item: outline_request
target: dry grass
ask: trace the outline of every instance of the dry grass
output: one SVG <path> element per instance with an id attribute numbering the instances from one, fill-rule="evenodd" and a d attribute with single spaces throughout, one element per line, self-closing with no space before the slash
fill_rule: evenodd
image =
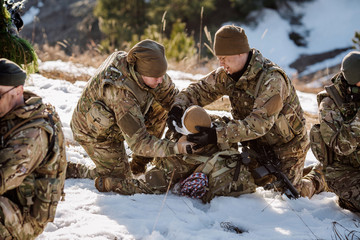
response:
<path id="1" fill-rule="evenodd" d="M 62 42 L 58 42 L 55 46 L 51 46 L 46 44 L 41 46 L 35 45 L 35 48 L 39 58 L 42 61 L 60 60 L 65 61 L 70 61 L 74 63 L 78 63 L 88 67 L 90 66 L 96 68 L 105 60 L 108 55 L 106 54 L 102 54 L 101 52 L 95 43 L 89 44 L 86 51 L 81 52 L 78 46 L 67 46 L 67 44 Z M 67 55 L 68 48 L 71 48 L 72 55 Z"/>
<path id="2" fill-rule="evenodd" d="M 58 60 L 67 61 L 97 68 L 105 60 L 108 55 L 101 53 L 95 44 L 89 45 L 87 51 L 80 53 L 79 49 L 76 46 L 72 47 L 72 56 L 67 55 L 65 51 L 67 46 L 63 43 L 60 43 L 54 46 L 44 45 L 40 47 L 36 46 L 37 51 L 39 58 L 43 61 Z M 169 60 L 169 68 L 175 70 L 181 71 L 193 74 L 206 74 L 218 67 L 218 63 L 216 59 L 202 59 L 199 63 L 197 56 L 185 59 L 179 62 Z M 306 84 L 319 78 L 325 74 L 328 75 L 334 72 L 336 68 L 332 69 L 327 69 L 306 77 L 300 79 L 295 76 L 292 77 L 293 84 L 297 90 L 304 92 L 316 94 L 324 89 L 322 88 L 308 88 Z M 60 71 L 54 71 L 48 72 L 42 71 L 39 73 L 48 78 L 63 79 L 72 82 L 79 81 L 86 81 L 92 76 L 85 74 L 80 76 L 76 76 Z M 231 109 L 231 105 L 228 97 L 223 97 L 218 100 L 204 107 L 209 110 L 228 111 L 229 113 Z M 305 117 L 307 121 L 307 129 L 309 130 L 311 126 L 317 123 L 318 119 L 317 115 L 305 112 Z"/>
<path id="3" fill-rule="evenodd" d="M 168 60 L 169 64 L 169 69 L 186 72 L 186 73 L 197 74 L 204 74 L 204 75 L 215 69 L 219 66 L 217 61 L 216 58 L 211 59 L 205 58 L 204 58 L 199 61 L 197 57 L 198 56 L 195 56 L 191 58 L 186 58 L 179 62 L 177 62 L 172 60 Z"/>

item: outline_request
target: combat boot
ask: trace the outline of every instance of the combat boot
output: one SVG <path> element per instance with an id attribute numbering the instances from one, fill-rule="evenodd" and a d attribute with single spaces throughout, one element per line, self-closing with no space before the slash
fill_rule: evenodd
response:
<path id="1" fill-rule="evenodd" d="M 71 178 L 84 178 L 95 179 L 97 175 L 96 168 L 94 167 L 89 167 L 85 165 L 80 163 L 68 162 L 67 166 L 66 175 L 66 179 Z"/>
<path id="2" fill-rule="evenodd" d="M 310 167 L 308 167 L 304 169 L 304 173 L 309 172 L 302 178 L 302 188 L 300 193 L 302 197 L 307 197 L 311 198 L 314 194 L 317 194 L 324 191 L 328 191 L 329 190 L 325 180 L 325 177 L 323 173 L 323 167 L 321 163 L 317 163 L 316 165 L 312 166 L 310 171 L 308 172 L 308 171 Z"/>
<path id="3" fill-rule="evenodd" d="M 148 187 L 146 185 L 143 181 L 135 179 L 124 179 L 120 178 L 104 177 L 97 177 L 95 180 L 95 187 L 101 192 L 114 192 L 118 193 L 122 195 L 132 195 L 138 193 L 152 193 L 151 189 Z"/>
<path id="4" fill-rule="evenodd" d="M 134 155 L 132 155 L 132 160 L 130 163 L 130 167 L 133 174 L 135 175 L 143 173 L 146 171 L 146 165 L 154 159 L 152 158 L 145 157 Z"/>

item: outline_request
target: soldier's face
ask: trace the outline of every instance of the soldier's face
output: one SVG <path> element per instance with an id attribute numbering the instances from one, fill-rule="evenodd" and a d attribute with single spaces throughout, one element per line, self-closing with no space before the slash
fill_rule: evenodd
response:
<path id="1" fill-rule="evenodd" d="M 159 77 L 155 78 L 157 77 L 150 77 L 141 75 L 143 79 L 145 84 L 149 87 L 152 88 L 156 88 L 161 82 L 162 84 L 163 76 Z"/>
<path id="2" fill-rule="evenodd" d="M 20 93 L 22 97 L 23 87 L 21 86 L 15 87 L 15 88 L 11 86 L 1 86 L 0 84 L 0 97 L 1 95 L 0 102 L 0 117 L 2 117 L 6 114 L 17 105 L 19 96 Z"/>
<path id="3" fill-rule="evenodd" d="M 244 53 L 244 54 L 233 55 L 227 56 L 217 56 L 218 60 L 219 60 L 220 66 L 224 67 L 225 71 L 229 74 L 232 74 L 241 71 L 244 67 L 246 63 L 247 59 L 248 53 Z"/>

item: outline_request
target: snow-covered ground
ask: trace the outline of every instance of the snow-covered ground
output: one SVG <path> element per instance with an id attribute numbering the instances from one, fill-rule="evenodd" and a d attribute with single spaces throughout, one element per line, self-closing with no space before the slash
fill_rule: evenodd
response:
<path id="1" fill-rule="evenodd" d="M 360 218 L 348 211 L 340 208 L 337 204 L 337 197 L 332 193 L 326 192 L 316 195 L 312 199 L 302 198 L 293 201 L 274 192 L 258 188 L 256 193 L 241 196 L 237 198 L 229 197 L 217 197 L 208 204 L 203 204 L 198 200 L 181 197 L 172 194 L 123 196 L 112 193 L 100 193 L 95 189 L 93 181 L 85 179 L 70 179 L 65 182 L 65 201 L 59 203 L 54 222 L 48 224 L 44 232 L 38 239 L 54 240 L 113 239 L 151 239 L 156 240 L 169 239 L 204 239 L 208 240 L 229 239 L 338 239 L 336 231 L 344 238 L 347 234 L 349 239 L 360 239 Z M 287 66 L 302 53 L 311 54 L 349 46 L 356 30 L 360 31 L 360 0 L 316 0 L 313 2 L 304 4 L 304 8 L 297 8 L 296 11 L 304 14 L 305 28 L 310 29 L 308 48 L 298 48 L 286 37 L 292 28 L 273 11 L 269 10 L 265 11 L 261 22 L 256 29 L 244 26 L 251 46 L 260 50 L 267 57 L 281 66 L 291 75 L 294 71 Z M 69 125 L 73 110 L 86 83 L 77 81 L 73 84 L 63 80 L 48 79 L 38 74 L 32 74 L 25 88 L 33 91 L 55 106 L 61 118 L 66 139 L 73 140 Z M 58 61 L 39 63 L 43 70 L 56 68 L 76 75 L 86 72 L 91 75 L 95 69 Z M 67 149 L 67 161 L 77 162 L 94 165 L 80 146 L 70 145 Z M 202 76 L 170 70 L 168 72 L 179 89 L 186 87 L 191 81 L 198 79 Z M 307 112 L 317 113 L 316 95 L 298 92 L 302 106 Z M 329 66 L 340 62 L 347 52 L 345 52 L 334 59 L 317 64 L 312 70 Z M 221 227 L 229 223 L 244 232 L 239 234 Z M 310 149 L 307 156 L 306 165 L 315 164 L 316 160 Z M 38 12 L 34 8 L 29 15 L 28 23 Z M 217 111 L 216 114 L 229 115 L 227 112 Z M 356 237 L 349 235 L 352 230 Z"/>
<path id="2" fill-rule="evenodd" d="M 101 193 L 96 190 L 92 180 L 84 179 L 68 179 L 65 184 L 65 201 L 59 203 L 54 222 L 48 224 L 44 232 L 38 239 L 57 240 L 69 239 L 73 240 L 94 239 L 172 239 L 308 239 L 335 239 L 334 225 L 343 236 L 350 231 L 359 231 L 360 218 L 348 211 L 340 208 L 336 203 L 337 197 L 332 193 L 325 192 L 315 196 L 310 200 L 306 198 L 291 200 L 272 191 L 266 191 L 262 188 L 258 188 L 256 193 L 241 196 L 237 198 L 229 197 L 219 197 L 214 199 L 208 204 L 204 204 L 200 201 L 171 194 L 165 195 L 149 195 L 139 194 L 131 196 L 123 196 L 113 193 Z M 56 108 L 62 121 L 66 138 L 72 140 L 72 135 L 69 125 L 73 110 L 86 83 L 79 81 L 73 84 L 63 80 L 48 79 L 38 74 L 32 74 L 25 87 L 43 97 L 44 102 L 51 102 Z M 82 147 L 71 145 L 67 148 L 67 161 L 84 163 L 90 166 L 93 164 Z M 64 66 L 64 72 L 71 67 L 74 74 L 85 71 L 91 73 L 95 70 L 91 68 L 84 68 L 59 61 L 40 63 L 40 69 L 60 69 Z M 177 71 L 168 71 L 170 75 L 179 89 L 185 88 L 191 81 L 201 77 Z M 307 112 L 317 113 L 316 95 L 298 92 L 303 107 Z M 317 161 L 310 150 L 305 165 L 313 164 Z M 224 227 L 229 223 L 244 232 L 239 234 Z M 215 111 L 216 114 L 229 115 L 229 112 Z"/>

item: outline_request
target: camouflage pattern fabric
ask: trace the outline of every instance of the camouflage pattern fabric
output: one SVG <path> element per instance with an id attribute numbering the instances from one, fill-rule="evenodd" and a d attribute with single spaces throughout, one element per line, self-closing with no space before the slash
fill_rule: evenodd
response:
<path id="1" fill-rule="evenodd" d="M 160 139 L 163 136 L 166 125 L 167 113 L 168 113 L 160 104 L 155 101 L 154 101 L 151 107 L 145 116 L 145 126 L 149 134 L 156 137 Z M 154 159 L 151 157 L 147 157 L 139 156 L 135 154 L 132 155 L 132 160 L 130 163 L 131 170 L 133 174 L 145 173 L 146 169 L 146 165 L 152 161 Z"/>
<path id="2" fill-rule="evenodd" d="M 67 166 L 66 175 L 66 179 L 71 178 L 82 178 L 95 179 L 98 175 L 95 167 L 90 167 L 80 163 L 68 162 Z"/>
<path id="3" fill-rule="evenodd" d="M 209 74 L 198 82 L 191 84 L 188 88 L 183 90 L 177 95 L 173 106 L 178 106 L 184 109 L 191 105 L 205 106 L 225 95 L 229 96 L 232 108 L 231 112 L 233 117 L 231 121 L 224 126 L 217 128 L 217 132 L 218 144 L 229 145 L 233 143 L 240 142 L 244 143 L 249 142 L 250 148 L 255 147 L 264 147 L 272 151 L 275 155 L 279 162 L 279 168 L 300 191 L 303 186 L 302 180 L 302 173 L 306 154 L 309 148 L 309 139 L 307 135 L 303 113 L 299 100 L 294 87 L 284 71 L 269 60 L 263 57 L 258 50 L 252 49 L 252 56 L 247 68 L 241 77 L 235 80 L 228 75 L 223 68 L 219 68 Z"/>
<path id="4" fill-rule="evenodd" d="M 333 98 L 324 91 L 318 94 L 319 114 L 319 124 L 313 126 L 310 133 L 311 139 L 311 147 L 318 160 L 323 163 L 325 178 L 329 189 L 339 196 L 339 203 L 344 207 L 348 208 L 353 211 L 360 211 L 360 149 L 359 145 L 360 137 L 360 111 L 354 112 L 351 117 L 344 117 L 343 113 L 347 111 L 336 104 Z M 340 90 L 342 83 L 342 74 L 336 74 L 332 80 L 339 94 L 345 99 L 344 92 Z M 356 102 L 357 110 L 360 106 L 360 102 Z M 346 102 L 344 105 L 349 106 Z"/>
<path id="5" fill-rule="evenodd" d="M 161 158 L 155 158 L 153 162 L 155 167 L 145 173 L 145 180 L 131 179 L 124 180 L 120 178 L 111 178 L 107 177 L 98 180 L 98 183 L 104 191 L 113 191 L 125 195 L 130 195 L 138 193 L 155 194 L 165 193 L 169 187 L 174 188 L 178 187 L 180 182 L 195 172 L 201 172 L 207 174 L 209 181 L 209 187 L 202 199 L 203 202 L 210 202 L 215 196 L 239 196 L 243 194 L 254 192 L 256 188 L 254 181 L 247 166 L 240 164 L 239 171 L 235 181 L 234 177 L 236 169 L 236 164 L 235 160 L 226 158 L 234 154 L 240 153 L 234 149 L 230 150 L 219 149 L 216 145 L 208 145 L 196 154 Z M 175 141 L 179 139 L 182 135 L 168 131 L 166 137 Z M 216 116 L 211 116 L 215 125 L 224 123 L 214 122 L 214 119 L 224 122 L 222 119 Z M 173 192 L 180 194 L 179 190 L 175 189 Z"/>
<path id="6" fill-rule="evenodd" d="M 41 98 L 29 92 L 24 92 L 25 105 L 15 108 L 0 119 L 0 131 L 2 142 L 0 149 L 1 174 L 0 197 L 0 239 L 35 239 L 38 235 L 42 233 L 47 223 L 54 220 L 57 205 L 63 195 L 66 167 L 66 160 L 64 139 L 59 118 L 52 106 L 43 104 Z M 47 114 L 51 114 L 54 124 L 52 124 L 50 118 Z"/>
<path id="7" fill-rule="evenodd" d="M 126 58 L 127 52 L 115 52 L 101 65 L 94 76 L 90 79 L 79 100 L 71 121 L 71 127 L 74 137 L 84 148 L 96 165 L 96 170 L 100 176 L 108 176 L 120 178 L 132 177 L 124 145 L 125 140 L 135 155 L 146 157 L 162 157 L 175 155 L 174 149 L 175 143 L 168 140 L 159 140 L 165 125 L 165 116 L 173 102 L 174 97 L 178 92 L 168 75 L 164 76 L 162 83 L 154 89 L 147 87 L 138 73 L 134 70 L 134 66 L 127 63 Z M 153 115 L 149 114 L 150 109 L 161 114 Z M 163 110 L 158 110 L 160 105 Z"/>

